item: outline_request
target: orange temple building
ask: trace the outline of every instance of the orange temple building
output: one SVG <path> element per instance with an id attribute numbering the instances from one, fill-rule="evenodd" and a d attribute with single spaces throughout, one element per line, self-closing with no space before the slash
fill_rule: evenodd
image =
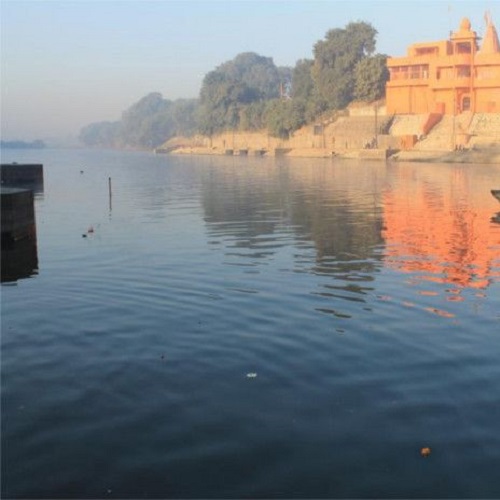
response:
<path id="1" fill-rule="evenodd" d="M 451 33 L 449 40 L 414 44 L 408 47 L 407 56 L 388 58 L 387 65 L 391 76 L 386 86 L 386 105 L 388 114 L 415 114 L 434 113 L 455 115 L 465 111 L 476 113 L 500 113 L 500 45 L 497 32 L 490 15 L 486 15 L 486 31 L 481 44 L 478 35 L 472 30 L 470 21 L 466 18 L 462 20 L 458 31 Z"/>

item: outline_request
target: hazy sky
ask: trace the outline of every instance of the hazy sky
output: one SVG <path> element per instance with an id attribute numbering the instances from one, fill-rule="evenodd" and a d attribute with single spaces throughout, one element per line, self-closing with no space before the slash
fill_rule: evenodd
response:
<path id="1" fill-rule="evenodd" d="M 157 90 L 166 98 L 197 97 L 204 74 L 243 51 L 251 51 L 273 58 L 275 64 L 293 66 L 299 58 L 312 58 L 312 46 L 330 29 L 344 26 L 351 21 L 368 21 L 378 30 L 377 51 L 395 56 L 405 54 L 407 45 L 415 42 L 445 39 L 451 29 L 456 30 L 462 17 L 469 17 L 474 30 L 481 36 L 485 31 L 484 12 L 489 10 L 500 32 L 500 0 L 369 0 L 280 0 L 202 0 L 114 1 L 110 0 L 52 1 L 0 0 L 1 38 L 1 130 L 3 139 L 35 139 L 78 134 L 80 128 L 90 122 L 119 119 L 122 111 L 148 93 Z"/>

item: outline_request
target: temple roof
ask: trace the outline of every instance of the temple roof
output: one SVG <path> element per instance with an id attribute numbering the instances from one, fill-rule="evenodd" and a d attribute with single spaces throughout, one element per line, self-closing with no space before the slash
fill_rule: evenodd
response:
<path id="1" fill-rule="evenodd" d="M 481 47 L 479 52 L 483 54 L 500 53 L 500 45 L 498 35 L 495 27 L 489 14 L 486 14 L 485 17 L 487 25 L 486 30 Z"/>

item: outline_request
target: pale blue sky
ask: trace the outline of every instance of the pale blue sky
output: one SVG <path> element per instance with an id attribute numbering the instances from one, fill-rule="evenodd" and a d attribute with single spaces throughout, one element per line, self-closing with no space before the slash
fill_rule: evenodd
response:
<path id="1" fill-rule="evenodd" d="M 124 1 L 112 0 L 48 1 L 1 0 L 1 126 L 3 139 L 32 139 L 58 136 L 77 135 L 82 126 L 95 121 L 119 119 L 121 112 L 149 92 L 158 91 L 166 98 L 197 97 L 204 74 L 241 52 L 252 51 L 273 58 L 276 64 L 293 66 L 298 59 L 311 58 L 313 45 L 330 29 L 344 26 L 351 21 L 363 20 L 371 23 L 378 30 L 377 51 L 395 56 L 404 54 L 408 45 L 415 42 L 446 39 L 449 31 L 457 28 L 462 17 L 469 17 L 473 28 L 480 35 L 485 32 L 484 13 L 489 10 L 500 32 L 500 0 L 347 0 L 253 0 L 249 1 L 225 0 L 135 0 Z"/>

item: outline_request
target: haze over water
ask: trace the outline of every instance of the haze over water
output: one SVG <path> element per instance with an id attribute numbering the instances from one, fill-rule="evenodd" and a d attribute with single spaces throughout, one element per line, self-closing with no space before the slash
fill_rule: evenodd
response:
<path id="1" fill-rule="evenodd" d="M 500 187 L 500 168 L 488 165 L 444 165 L 340 162 L 335 160 L 157 156 L 147 153 L 56 150 L 2 152 L 2 162 L 43 162 L 45 178 L 44 191 L 36 195 L 37 267 L 2 284 L 2 497 L 7 498 L 333 498 L 491 498 L 500 497 L 500 404 L 498 394 L 500 382 L 500 205 L 489 192 Z M 432 449 L 427 459 L 421 456 L 423 446 Z M 112 199 L 108 191 L 108 177 L 112 178 Z"/>

